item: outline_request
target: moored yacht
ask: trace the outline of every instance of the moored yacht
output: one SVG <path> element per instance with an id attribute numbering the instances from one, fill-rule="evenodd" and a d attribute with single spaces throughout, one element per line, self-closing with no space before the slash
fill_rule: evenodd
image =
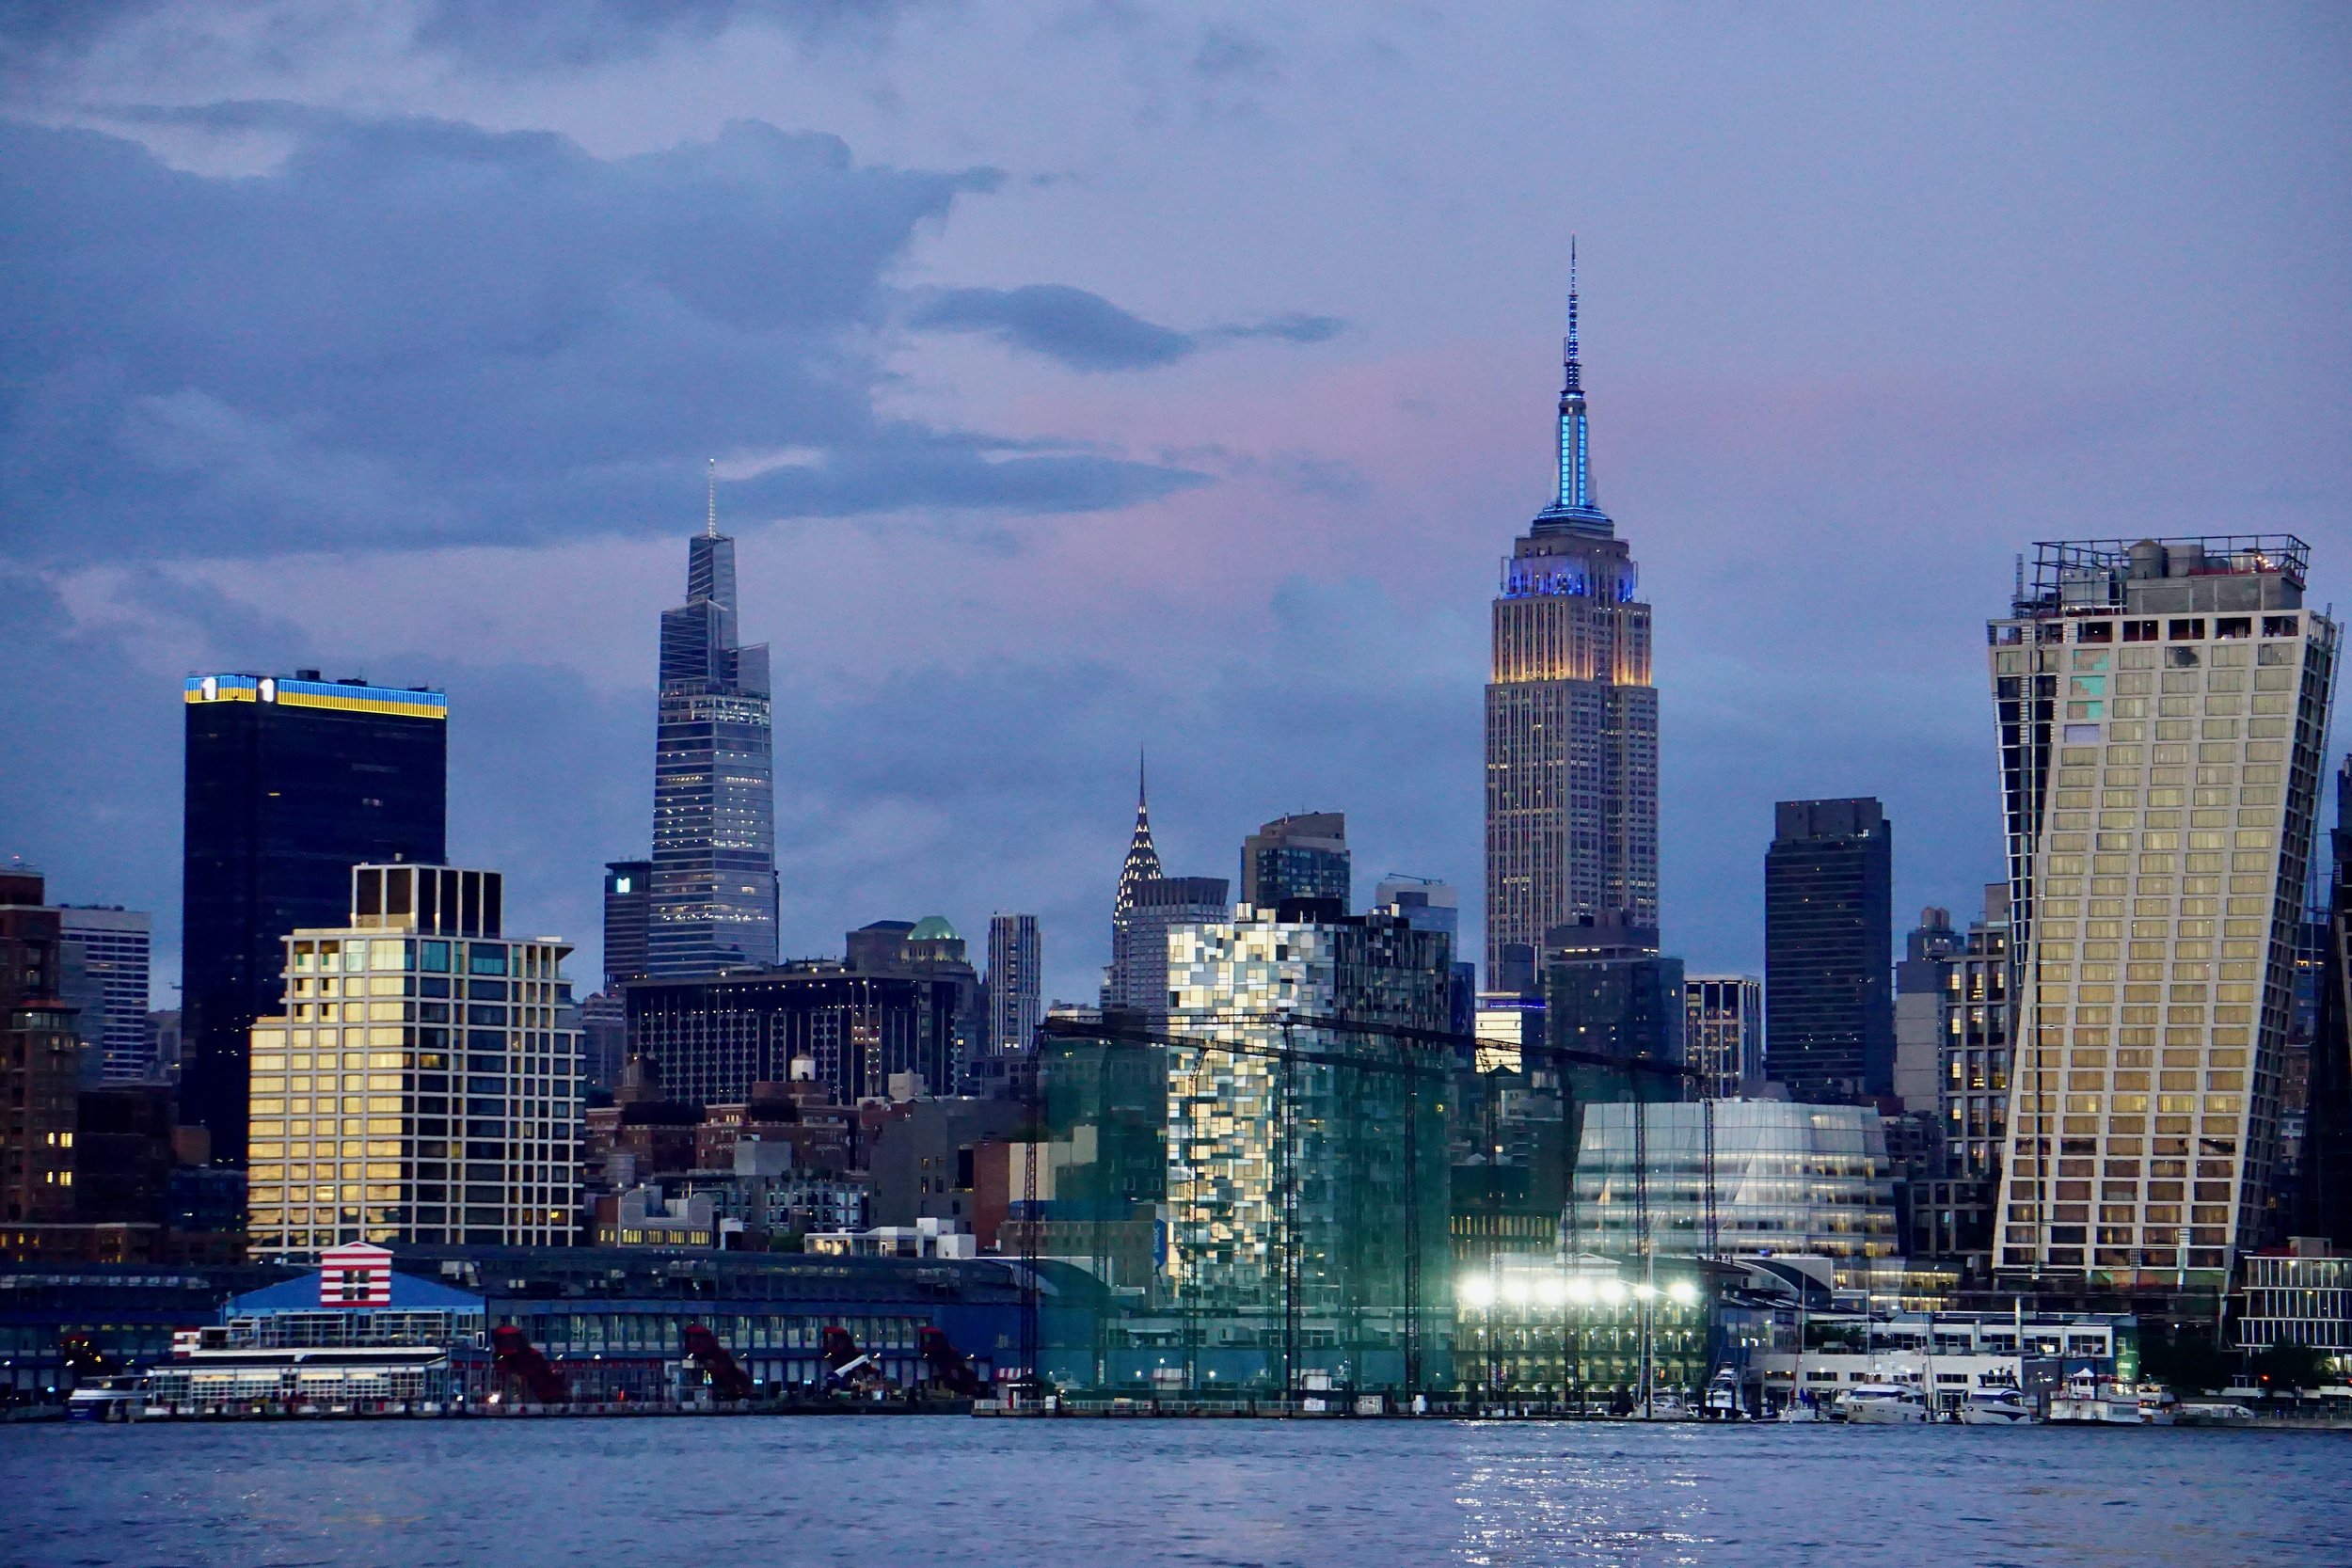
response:
<path id="1" fill-rule="evenodd" d="M 2087 1369 L 2071 1376 L 2064 1392 L 2051 1399 L 2048 1419 L 2054 1424 L 2169 1426 L 2174 1424 L 2177 1402 L 2173 1395 L 2160 1385 L 2125 1383 L 2098 1377 Z"/>
<path id="2" fill-rule="evenodd" d="M 2019 1389 L 2013 1386 L 1990 1386 L 1972 1390 L 1956 1414 L 1961 1424 L 1990 1426 L 2017 1426 L 2036 1423 L 2037 1418 Z"/>
<path id="3" fill-rule="evenodd" d="M 1922 1424 L 1928 1419 L 1924 1401 L 1915 1387 L 1893 1383 L 1855 1384 L 1843 1391 L 1836 1407 L 1845 1421 L 1859 1424 Z"/>

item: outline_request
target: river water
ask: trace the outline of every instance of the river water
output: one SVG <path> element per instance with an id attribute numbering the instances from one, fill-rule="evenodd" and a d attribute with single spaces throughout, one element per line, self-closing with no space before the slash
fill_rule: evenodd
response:
<path id="1" fill-rule="evenodd" d="M 30 1564 L 598 1564 L 602 1566 L 826 1564 L 1208 1565 L 1651 1564 L 2055 1565 L 2161 1564 L 2164 1568 L 2352 1562 L 2352 1434 L 2185 1430 L 1637 1426 L 1619 1424 L 1058 1420 L 820 1418 L 0 1428 L 0 1562 Z"/>

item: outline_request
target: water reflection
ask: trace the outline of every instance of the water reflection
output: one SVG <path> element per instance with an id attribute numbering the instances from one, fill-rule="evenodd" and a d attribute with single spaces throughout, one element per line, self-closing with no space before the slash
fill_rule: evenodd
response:
<path id="1" fill-rule="evenodd" d="M 10 1507 L 0 1560 L 28 1564 L 477 1563 L 524 1568 L 597 1560 L 644 1568 L 736 1560 L 781 1564 L 1017 1563 L 1023 1568 L 1145 1568 L 1161 1563 L 1419 1568 L 1448 1561 L 1485 1567 L 1751 1568 L 1912 1562 L 2090 1568 L 2154 1562 L 2176 1568 L 2352 1560 L 2352 1498 L 2341 1484 L 2341 1436 L 2270 1433 L 1492 1423 L 1147 1421 L 1016 1422 L 850 1417 L 786 1419 L 304 1424 L 170 1428 L 0 1427 L 0 1494 Z"/>

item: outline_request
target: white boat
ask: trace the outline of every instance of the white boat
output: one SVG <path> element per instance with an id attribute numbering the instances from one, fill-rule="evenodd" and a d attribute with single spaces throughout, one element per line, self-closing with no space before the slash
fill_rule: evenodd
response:
<path id="1" fill-rule="evenodd" d="M 1857 1424 L 1918 1424 L 1927 1421 L 1925 1403 L 1916 1388 L 1890 1383 L 1857 1384 L 1844 1390 L 1836 1406 L 1846 1422 Z"/>
<path id="2" fill-rule="evenodd" d="M 144 1401 L 144 1380 L 135 1375 L 117 1375 L 83 1381 L 69 1395 L 66 1411 L 69 1421 L 121 1422 L 136 1418 L 141 1414 Z"/>
<path id="3" fill-rule="evenodd" d="M 2255 1419 L 2255 1412 L 2249 1406 L 2239 1402 L 2193 1402 L 2181 1403 L 2176 1412 L 2176 1419 L 2181 1424 L 2231 1424 L 2250 1422 Z"/>
<path id="4" fill-rule="evenodd" d="M 1987 1426 L 2017 1426 L 2035 1424 L 2037 1418 L 2018 1389 L 2010 1386 L 1994 1386 L 1973 1390 L 1957 1413 L 1961 1424 Z"/>
<path id="5" fill-rule="evenodd" d="M 1735 1369 L 1727 1366 L 1719 1369 L 1710 1381 L 1705 1396 L 1705 1409 L 1710 1418 L 1736 1419 L 1745 1414 L 1741 1400 L 1739 1375 Z"/>
<path id="6" fill-rule="evenodd" d="M 2052 1424 L 2152 1426 L 2174 1425 L 2177 1402 L 2169 1391 L 2158 1385 L 2117 1383 L 2084 1370 L 2071 1377 L 2064 1393 L 2052 1398 L 2048 1418 Z"/>
<path id="7" fill-rule="evenodd" d="M 1793 1400 L 1781 1410 L 1776 1419 L 1784 1423 L 1819 1423 L 1824 1418 L 1815 1404 L 1800 1400 Z"/>

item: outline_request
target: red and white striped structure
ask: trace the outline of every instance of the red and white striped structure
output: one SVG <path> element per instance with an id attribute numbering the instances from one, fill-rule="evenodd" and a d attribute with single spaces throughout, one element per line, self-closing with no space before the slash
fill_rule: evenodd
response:
<path id="1" fill-rule="evenodd" d="M 326 1307 L 389 1307 L 391 1300 L 391 1253 L 386 1248 L 358 1242 L 326 1249 L 321 1254 L 320 1304 Z"/>

